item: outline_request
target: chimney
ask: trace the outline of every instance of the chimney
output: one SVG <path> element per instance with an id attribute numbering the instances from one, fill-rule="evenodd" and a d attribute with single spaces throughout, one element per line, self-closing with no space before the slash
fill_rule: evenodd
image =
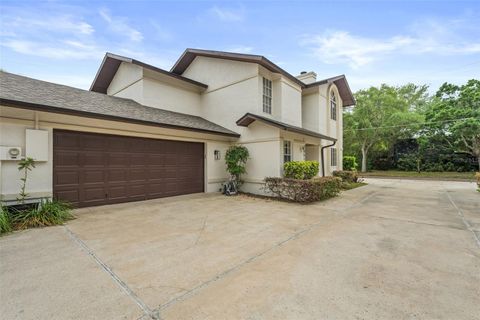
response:
<path id="1" fill-rule="evenodd" d="M 295 77 L 306 84 L 309 84 L 315 82 L 316 80 L 317 75 L 316 73 L 312 71 L 308 72 L 307 71 L 303 71 L 300 73 L 301 74 Z"/>

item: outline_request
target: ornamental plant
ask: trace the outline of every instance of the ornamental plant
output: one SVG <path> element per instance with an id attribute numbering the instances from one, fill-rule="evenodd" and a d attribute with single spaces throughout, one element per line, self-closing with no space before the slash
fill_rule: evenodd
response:
<path id="1" fill-rule="evenodd" d="M 355 156 L 344 156 L 343 159 L 343 169 L 347 171 L 352 171 L 357 170 L 358 165 Z"/>
<path id="2" fill-rule="evenodd" d="M 238 145 L 234 145 L 229 147 L 225 155 L 225 160 L 227 169 L 232 179 L 238 183 L 241 183 L 240 176 L 246 173 L 246 164 L 249 158 L 249 153 L 248 149 L 244 146 Z"/>
<path id="3" fill-rule="evenodd" d="M 314 177 L 318 174 L 319 170 L 319 163 L 316 161 L 292 161 L 284 163 L 284 175 L 286 178 L 306 180 L 310 179 Z"/>
<path id="4" fill-rule="evenodd" d="M 35 168 L 35 162 L 33 158 L 27 157 L 26 158 L 20 161 L 18 165 L 18 169 L 19 171 L 23 171 L 23 177 L 20 179 L 22 182 L 21 188 L 18 199 L 16 200 L 20 202 L 20 204 L 24 204 L 25 203 L 25 199 L 28 195 L 26 192 L 26 187 L 28 176 L 28 172 Z"/>

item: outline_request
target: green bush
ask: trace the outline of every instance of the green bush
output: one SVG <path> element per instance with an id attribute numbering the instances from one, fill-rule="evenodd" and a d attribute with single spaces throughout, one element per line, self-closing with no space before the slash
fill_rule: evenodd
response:
<path id="1" fill-rule="evenodd" d="M 341 189 L 341 179 L 336 177 L 320 177 L 308 180 L 272 177 L 266 177 L 265 182 L 264 190 L 269 193 L 270 193 L 279 198 L 295 202 L 306 203 L 326 199 L 337 195 Z"/>
<path id="2" fill-rule="evenodd" d="M 307 180 L 314 177 L 318 174 L 319 170 L 319 163 L 316 161 L 292 161 L 284 163 L 284 175 L 286 178 Z"/>
<path id="3" fill-rule="evenodd" d="M 355 156 L 344 156 L 343 159 L 343 170 L 350 171 L 352 171 L 357 170 L 358 164 Z"/>
<path id="4" fill-rule="evenodd" d="M 0 234 L 11 232 L 12 230 L 9 214 L 6 208 L 0 205 Z"/>
<path id="5" fill-rule="evenodd" d="M 19 210 L 12 207 L 9 211 L 12 225 L 15 229 L 22 229 L 38 227 L 42 227 L 62 224 L 68 220 L 73 219 L 74 217 L 71 212 L 71 207 L 66 203 L 54 200 L 46 200 L 30 208 Z"/>
<path id="6" fill-rule="evenodd" d="M 358 173 L 355 171 L 333 171 L 333 176 L 341 178 L 342 181 L 348 183 L 354 183 L 358 182 Z"/>
<path id="7" fill-rule="evenodd" d="M 313 179 L 314 183 L 319 184 L 320 190 L 320 200 L 322 200 L 337 196 L 340 193 L 342 185 L 342 180 L 338 177 L 334 177 L 329 176 L 325 177 L 320 177 Z"/>
<path id="8" fill-rule="evenodd" d="M 241 183 L 240 176 L 246 173 L 246 163 L 249 158 L 249 153 L 248 149 L 244 146 L 238 145 L 233 145 L 228 148 L 225 155 L 225 159 L 227 170 L 230 174 L 234 181 L 239 184 Z"/>
<path id="9" fill-rule="evenodd" d="M 397 169 L 404 171 L 418 171 L 420 165 L 419 160 L 417 156 L 413 154 L 407 154 L 398 159 L 397 164 Z"/>

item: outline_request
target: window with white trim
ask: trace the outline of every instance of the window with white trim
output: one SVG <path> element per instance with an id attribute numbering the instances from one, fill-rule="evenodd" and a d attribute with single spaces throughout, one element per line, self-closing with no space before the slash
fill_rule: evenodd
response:
<path id="1" fill-rule="evenodd" d="M 284 140 L 283 145 L 283 157 L 284 163 L 292 161 L 292 154 L 291 141 L 285 140 Z"/>
<path id="2" fill-rule="evenodd" d="M 271 114 L 272 112 L 272 81 L 268 79 L 264 78 L 263 79 L 263 112 L 266 113 Z"/>
<path id="3" fill-rule="evenodd" d="M 332 120 L 336 120 L 337 116 L 337 103 L 335 94 L 333 90 L 332 90 L 330 94 L 330 110 L 331 118 Z"/>
<path id="4" fill-rule="evenodd" d="M 337 166 L 337 149 L 335 148 L 331 148 L 331 164 L 332 168 L 333 166 Z"/>

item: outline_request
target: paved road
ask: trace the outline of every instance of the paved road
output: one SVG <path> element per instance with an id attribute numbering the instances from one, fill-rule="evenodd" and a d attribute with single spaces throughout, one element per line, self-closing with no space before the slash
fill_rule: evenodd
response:
<path id="1" fill-rule="evenodd" d="M 66 226 L 24 231 L 0 238 L 0 314 L 7 319 L 147 319 L 158 317 L 162 319 L 461 319 L 480 319 L 480 196 L 472 183 L 371 179 L 368 186 L 349 191 L 334 199 L 312 205 L 301 205 L 243 197 L 228 198 L 216 195 L 197 195 L 78 210 L 78 218 Z"/>

